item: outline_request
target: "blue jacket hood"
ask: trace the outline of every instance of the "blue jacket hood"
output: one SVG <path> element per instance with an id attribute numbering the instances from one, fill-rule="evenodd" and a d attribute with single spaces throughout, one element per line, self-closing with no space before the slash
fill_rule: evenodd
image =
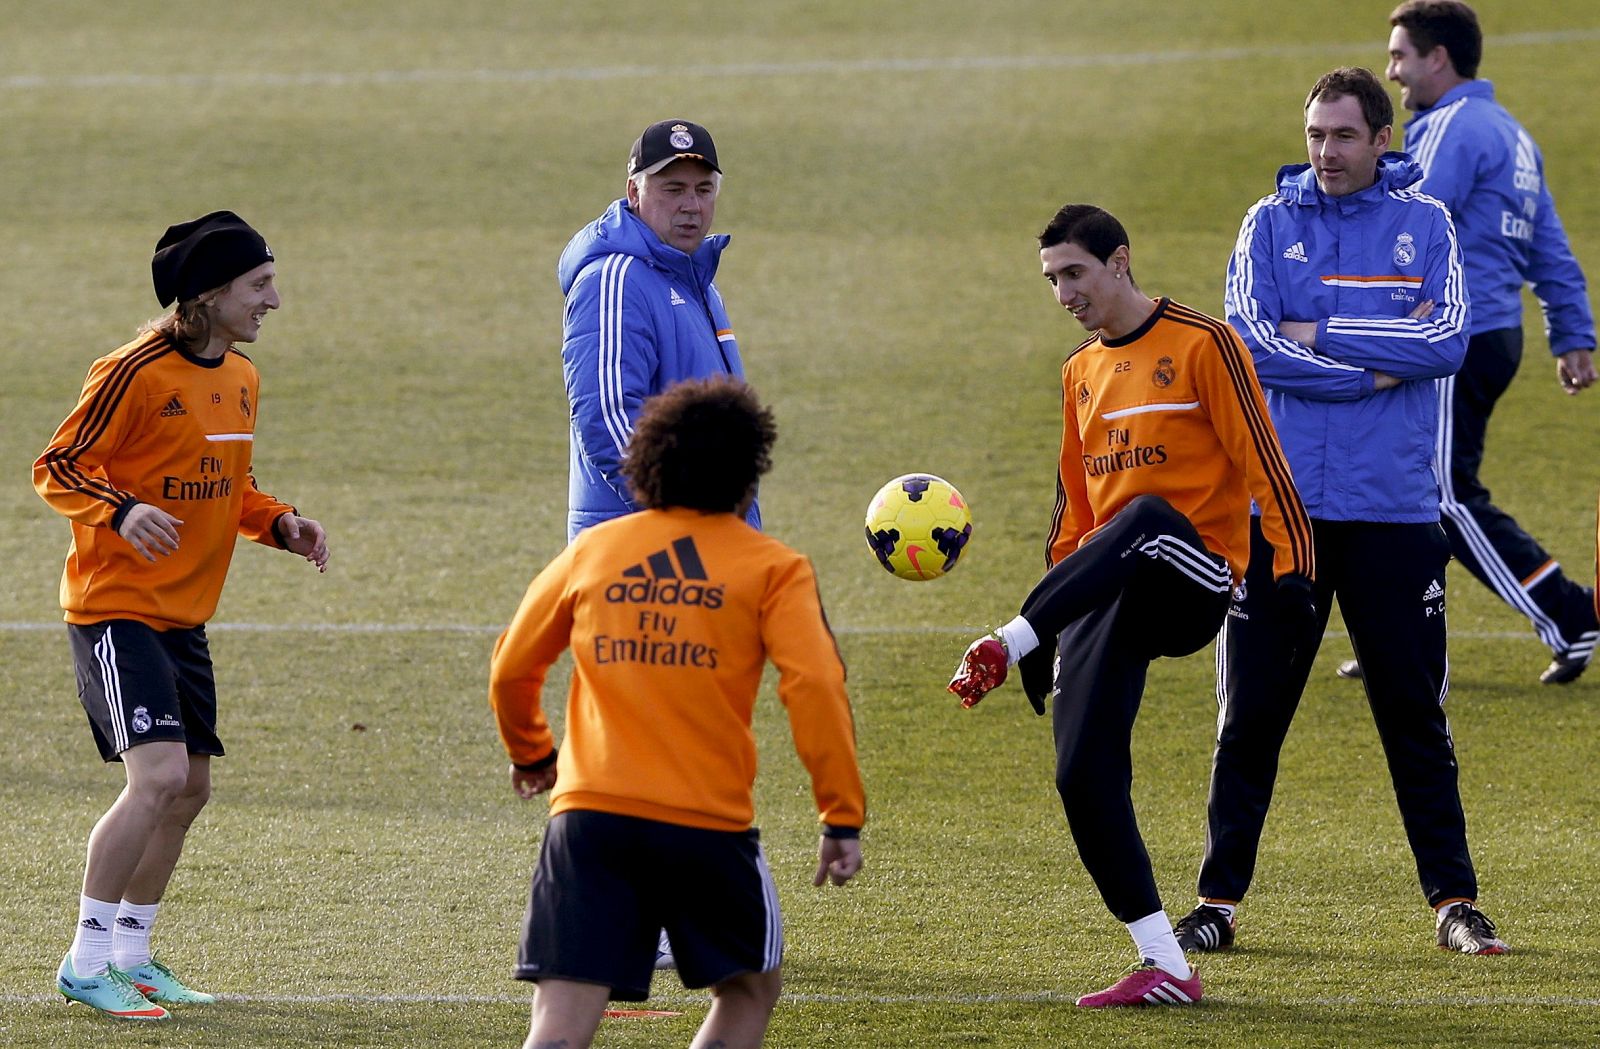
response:
<path id="1" fill-rule="evenodd" d="M 578 231 L 564 249 L 558 263 L 558 277 L 562 294 L 567 295 L 585 266 L 608 255 L 623 254 L 636 257 L 656 268 L 703 289 L 714 280 L 721 254 L 730 239 L 726 234 L 707 236 L 692 256 L 665 243 L 628 207 L 626 198 L 620 198 L 611 204 L 601 216 Z"/>
<path id="2" fill-rule="evenodd" d="M 1410 187 L 1423 178 L 1422 168 L 1409 154 L 1397 151 L 1388 151 L 1379 158 L 1376 184 L 1351 195 L 1354 199 L 1377 198 L 1391 191 Z M 1334 200 L 1321 191 L 1309 162 L 1280 167 L 1277 177 L 1277 186 L 1280 194 L 1295 203 L 1303 205 L 1314 205 Z"/>

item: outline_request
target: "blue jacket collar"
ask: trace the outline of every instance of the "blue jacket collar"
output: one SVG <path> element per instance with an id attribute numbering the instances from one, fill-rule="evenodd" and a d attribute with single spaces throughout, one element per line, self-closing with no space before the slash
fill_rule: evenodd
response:
<path id="1" fill-rule="evenodd" d="M 1457 85 L 1446 92 L 1431 106 L 1417 111 L 1406 121 L 1405 128 L 1409 129 L 1412 125 L 1445 107 L 1463 98 L 1476 97 L 1490 102 L 1494 102 L 1494 89 L 1491 81 L 1484 79 L 1473 79 Z"/>
<path id="2" fill-rule="evenodd" d="M 1294 203 L 1306 206 L 1324 206 L 1340 202 L 1344 206 L 1358 206 L 1368 201 L 1380 199 L 1391 191 L 1408 187 L 1419 181 L 1423 175 L 1422 169 L 1409 154 L 1397 151 L 1388 151 L 1379 158 L 1376 182 L 1371 186 L 1344 197 L 1336 198 L 1325 195 L 1318 186 L 1314 172 L 1309 163 L 1282 166 L 1277 174 L 1278 194 Z"/>
<path id="3" fill-rule="evenodd" d="M 596 259 L 615 254 L 624 254 L 639 258 L 658 269 L 702 289 L 713 282 L 722 252 L 731 238 L 727 235 L 712 235 L 705 238 L 692 256 L 665 243 L 628 208 L 626 198 L 619 198 L 598 218 L 576 233 L 565 248 L 558 264 L 558 277 L 563 295 L 567 294 L 581 271 Z"/>

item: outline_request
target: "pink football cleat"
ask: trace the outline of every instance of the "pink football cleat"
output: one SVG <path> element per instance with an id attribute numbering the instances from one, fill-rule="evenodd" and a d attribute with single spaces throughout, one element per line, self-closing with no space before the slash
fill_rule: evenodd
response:
<path id="1" fill-rule="evenodd" d="M 966 651 L 956 673 L 947 687 L 948 691 L 961 697 L 963 707 L 971 708 L 989 692 L 1004 682 L 1008 669 L 1007 651 L 1003 643 L 993 635 L 976 640 Z"/>
<path id="2" fill-rule="evenodd" d="M 1193 972 L 1189 979 L 1179 979 L 1147 960 L 1142 960 L 1115 984 L 1105 990 L 1078 998 L 1076 1005 L 1087 1008 L 1151 1005 L 1179 1005 L 1197 1003 L 1202 997 L 1201 983 L 1198 971 Z"/>

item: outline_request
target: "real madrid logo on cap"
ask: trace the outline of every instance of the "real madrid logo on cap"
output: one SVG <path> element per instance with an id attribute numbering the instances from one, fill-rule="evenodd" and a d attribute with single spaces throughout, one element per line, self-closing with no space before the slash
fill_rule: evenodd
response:
<path id="1" fill-rule="evenodd" d="M 694 146 L 694 141 L 686 126 L 682 124 L 675 124 L 671 130 L 669 141 L 674 148 L 681 150 L 686 150 Z"/>

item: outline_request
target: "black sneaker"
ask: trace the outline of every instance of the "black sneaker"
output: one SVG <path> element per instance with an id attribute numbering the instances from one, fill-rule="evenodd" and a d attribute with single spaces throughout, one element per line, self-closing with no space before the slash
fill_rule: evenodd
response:
<path id="1" fill-rule="evenodd" d="M 1336 669 L 1336 676 L 1344 679 L 1359 680 L 1363 679 L 1363 670 L 1358 660 L 1352 659 L 1340 663 Z"/>
<path id="2" fill-rule="evenodd" d="M 1174 931 L 1179 947 L 1187 952 L 1208 952 L 1228 949 L 1234 944 L 1236 921 L 1221 909 L 1205 904 L 1201 904 L 1176 923 Z"/>
<path id="3" fill-rule="evenodd" d="M 1448 908 L 1442 921 L 1438 924 L 1436 942 L 1440 949 L 1470 954 L 1503 954 L 1510 950 L 1509 945 L 1497 937 L 1494 923 L 1471 903 L 1461 903 Z"/>
<path id="4" fill-rule="evenodd" d="M 1540 675 L 1539 679 L 1542 684 L 1568 684 L 1574 681 L 1584 673 L 1589 663 L 1589 656 L 1557 656 Z"/>

